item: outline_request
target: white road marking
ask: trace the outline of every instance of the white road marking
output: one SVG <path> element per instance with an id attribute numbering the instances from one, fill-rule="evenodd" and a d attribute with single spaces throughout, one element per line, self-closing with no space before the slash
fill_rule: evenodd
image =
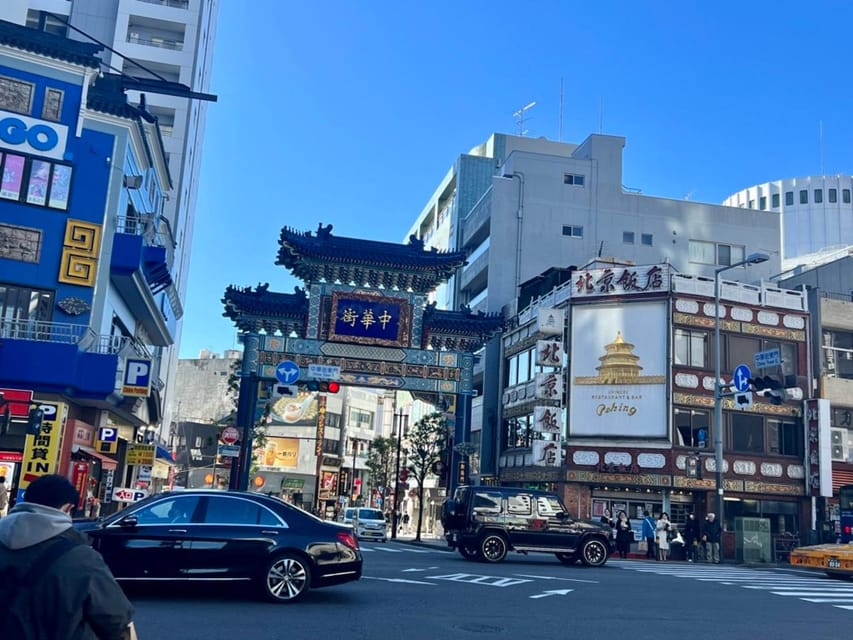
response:
<path id="1" fill-rule="evenodd" d="M 432 567 L 420 568 L 410 568 L 401 570 L 401 572 L 421 572 L 438 569 L 440 567 L 434 566 L 430 566 Z"/>
<path id="2" fill-rule="evenodd" d="M 398 578 L 390 578 L 380 577 L 366 576 L 362 576 L 362 579 L 369 580 L 377 580 L 395 583 L 418 584 L 425 585 L 438 586 L 433 583 L 429 582 L 406 579 Z"/>
<path id="3" fill-rule="evenodd" d="M 557 595 L 566 595 L 574 590 L 571 589 L 563 589 L 559 590 L 551 590 L 543 592 L 544 593 L 528 596 L 532 599 L 537 599 Z"/>
<path id="4" fill-rule="evenodd" d="M 505 587 L 531 582 L 531 580 L 472 574 L 460 573 L 450 574 L 434 576 L 424 576 L 429 579 L 442 580 L 475 584 L 480 584 L 488 586 Z"/>
<path id="5" fill-rule="evenodd" d="M 599 584 L 599 581 L 578 579 L 559 577 L 537 575 L 527 574 L 513 574 L 520 577 L 547 580 L 567 581 L 574 582 L 592 584 Z"/>

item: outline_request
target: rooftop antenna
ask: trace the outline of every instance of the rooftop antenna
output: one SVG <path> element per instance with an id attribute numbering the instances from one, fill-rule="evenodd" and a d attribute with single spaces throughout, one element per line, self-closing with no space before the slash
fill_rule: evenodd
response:
<path id="1" fill-rule="evenodd" d="M 602 95 L 600 98 L 600 111 L 599 134 L 603 134 L 604 111 L 604 100 Z"/>
<path id="2" fill-rule="evenodd" d="M 512 113 L 515 118 L 518 126 L 518 135 L 523 136 L 529 131 L 524 128 L 525 117 L 527 111 L 536 105 L 536 101 L 531 101 L 530 103 Z"/>
<path id="3" fill-rule="evenodd" d="M 819 122 L 819 144 L 820 162 L 820 166 L 821 176 L 825 175 L 825 167 L 824 146 L 823 127 L 823 123 L 821 119 Z"/>
<path id="4" fill-rule="evenodd" d="M 558 142 L 562 142 L 563 124 L 563 111 L 564 99 L 563 82 L 563 78 L 561 75 L 560 82 L 560 89 L 559 112 Z"/>

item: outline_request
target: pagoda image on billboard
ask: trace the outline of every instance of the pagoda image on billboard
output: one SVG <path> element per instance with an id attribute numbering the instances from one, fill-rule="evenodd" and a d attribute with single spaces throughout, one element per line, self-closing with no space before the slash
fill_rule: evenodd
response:
<path id="1" fill-rule="evenodd" d="M 598 358 L 601 364 L 595 369 L 599 372 L 599 376 L 577 376 L 574 380 L 574 384 L 599 384 L 620 385 L 643 384 L 660 384 L 665 382 L 665 376 L 641 376 L 640 374 L 643 368 L 640 364 L 640 358 L 634 352 L 635 345 L 624 340 L 622 332 L 618 331 L 614 341 L 604 346 L 605 354 Z"/>

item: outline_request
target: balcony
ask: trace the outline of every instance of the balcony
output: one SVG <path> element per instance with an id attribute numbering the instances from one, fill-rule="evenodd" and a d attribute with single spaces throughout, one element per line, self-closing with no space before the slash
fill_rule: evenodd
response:
<path id="1" fill-rule="evenodd" d="M 79 398 L 105 398 L 115 391 L 119 354 L 128 345 L 128 339 L 94 334 L 87 326 L 77 324 L 0 319 L 0 334 L 3 356 L 0 360 L 0 386 L 32 389 L 44 393 L 56 393 Z"/>
<path id="2" fill-rule="evenodd" d="M 119 217 L 118 232 L 114 235 L 110 266 L 111 282 L 128 305 L 129 309 L 145 329 L 155 346 L 168 346 L 172 345 L 176 320 L 180 317 L 181 309 L 175 309 L 177 298 L 170 272 L 166 247 L 148 244 L 142 232 L 146 228 L 139 220 Z M 167 295 L 159 305 L 155 296 L 165 290 Z"/>
<path id="3" fill-rule="evenodd" d="M 140 0 L 144 2 L 151 4 L 159 5 L 172 8 L 183 9 L 188 9 L 189 5 L 189 0 Z"/>

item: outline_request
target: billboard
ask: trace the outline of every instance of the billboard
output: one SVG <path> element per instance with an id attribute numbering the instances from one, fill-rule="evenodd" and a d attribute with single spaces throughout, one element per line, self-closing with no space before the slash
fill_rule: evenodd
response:
<path id="1" fill-rule="evenodd" d="M 650 301 L 613 304 L 574 306 L 572 310 L 571 335 L 571 364 L 569 430 L 570 436 L 621 437 L 668 437 L 668 417 L 666 396 L 668 319 L 666 301 Z"/>
<path id="2" fill-rule="evenodd" d="M 255 454 L 258 467 L 260 471 L 271 471 L 297 468 L 299 461 L 299 444 L 300 440 L 297 438 L 287 438 L 266 436 L 264 439 L 264 447 L 256 449 Z"/>

